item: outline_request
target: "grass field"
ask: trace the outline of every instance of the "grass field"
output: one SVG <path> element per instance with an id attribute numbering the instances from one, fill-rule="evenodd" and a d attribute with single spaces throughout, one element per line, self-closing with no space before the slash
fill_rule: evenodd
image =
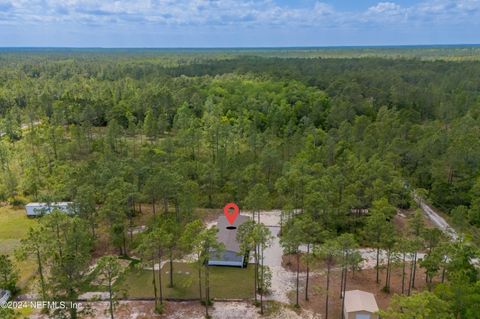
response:
<path id="1" fill-rule="evenodd" d="M 0 207 L 0 254 L 12 254 L 14 249 L 19 245 L 21 239 L 25 237 L 27 233 L 29 228 L 38 222 L 34 219 L 30 219 L 26 217 L 25 211 L 23 208 L 15 209 L 11 207 Z"/>
<path id="2" fill-rule="evenodd" d="M 210 267 L 210 293 L 212 298 L 244 299 L 253 297 L 253 277 L 254 267 L 250 266 L 245 269 L 229 267 Z M 162 269 L 162 284 L 164 296 L 168 298 L 189 299 L 199 298 L 198 277 L 198 272 L 194 264 L 178 263 L 174 263 L 174 288 L 168 288 L 169 278 L 169 267 L 167 263 Z M 152 281 L 152 270 L 140 269 L 132 269 L 124 274 L 124 278 L 119 285 L 127 291 L 127 297 L 142 298 L 154 297 Z M 202 280 L 202 286 L 205 281 Z M 158 276 L 158 271 L 155 275 Z"/>
<path id="3" fill-rule="evenodd" d="M 37 220 L 27 218 L 24 208 L 0 207 L 0 254 L 6 254 L 11 256 L 12 260 L 16 260 L 13 257 L 14 251 L 20 244 L 20 240 L 26 236 L 29 228 L 37 223 Z M 27 261 L 18 263 L 17 267 L 20 276 L 18 284 L 19 288 L 24 288 L 35 271 L 35 263 L 27 260 Z"/>

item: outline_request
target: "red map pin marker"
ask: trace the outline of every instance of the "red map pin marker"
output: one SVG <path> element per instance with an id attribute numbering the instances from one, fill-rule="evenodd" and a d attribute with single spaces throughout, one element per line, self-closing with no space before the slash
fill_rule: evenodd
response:
<path id="1" fill-rule="evenodd" d="M 239 207 L 234 203 L 228 203 L 224 208 L 224 214 L 231 226 L 233 224 L 237 217 L 239 213 Z M 230 209 L 233 208 L 233 213 L 230 213 L 229 209 Z"/>

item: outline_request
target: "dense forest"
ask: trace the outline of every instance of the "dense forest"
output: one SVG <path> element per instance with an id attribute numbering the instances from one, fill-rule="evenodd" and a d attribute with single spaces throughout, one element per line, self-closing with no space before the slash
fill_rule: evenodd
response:
<path id="1" fill-rule="evenodd" d="M 168 59 L 144 58 L 126 59 L 119 53 L 106 62 L 108 55 L 97 59 L 84 54 L 77 57 L 36 57 L 30 61 L 7 58 L 1 69 L 0 108 L 2 115 L 2 130 L 9 139 L 2 143 L 2 167 L 3 181 L 2 198 L 7 199 L 16 194 L 54 200 L 73 200 L 77 194 L 77 184 L 103 191 L 112 179 L 126 184 L 134 196 L 147 196 L 148 180 L 165 173 L 172 182 L 165 185 L 164 201 L 180 204 L 182 200 L 173 189 L 187 185 L 196 189 L 200 206 L 218 207 L 227 200 L 243 201 L 250 186 L 261 183 L 268 188 L 270 200 L 268 206 L 280 208 L 295 200 L 294 206 L 317 210 L 317 202 L 324 198 L 338 197 L 337 206 L 367 208 L 375 197 L 387 192 L 397 206 L 408 205 L 405 186 L 427 190 L 429 199 L 447 213 L 459 207 L 468 208 L 468 219 L 473 224 L 480 224 L 480 204 L 474 200 L 479 191 L 478 168 L 480 155 L 479 128 L 480 102 L 478 98 L 480 63 L 369 58 L 357 59 L 294 59 L 247 57 L 196 61 L 191 58 L 175 65 Z M 286 187 L 295 188 L 294 199 L 283 196 Z M 106 194 L 96 194 L 96 201 L 101 203 L 107 198 Z M 23 143 L 8 143 L 21 139 Z"/>
<path id="2" fill-rule="evenodd" d="M 128 255 L 132 250 L 150 251 L 147 242 L 135 242 L 132 232 L 133 219 L 149 204 L 155 215 L 168 216 L 157 224 L 161 231 L 149 239 L 166 245 L 158 259 L 169 254 L 171 264 L 180 238 L 182 229 L 203 234 L 204 251 L 209 251 L 216 234 L 196 229 L 200 208 L 220 208 L 230 202 L 237 202 L 242 210 L 280 209 L 289 216 L 299 212 L 308 219 L 288 224 L 281 240 L 292 253 L 298 253 L 300 244 L 319 244 L 337 236 L 353 248 L 355 240 L 365 240 L 365 229 L 380 229 L 388 235 L 394 232 L 390 222 L 397 209 L 408 209 L 415 205 L 412 196 L 414 192 L 444 212 L 456 227 L 476 237 L 480 221 L 480 63 L 461 56 L 432 59 L 438 52 L 429 52 L 426 59 L 416 58 L 417 51 L 401 51 L 397 58 L 389 51 L 365 57 L 332 58 L 291 52 L 274 54 L 268 51 L 222 52 L 169 52 L 114 50 L 21 51 L 13 53 L 8 50 L 0 53 L 0 179 L 0 200 L 17 206 L 32 201 L 50 202 L 73 201 L 81 222 L 52 214 L 39 223 L 52 234 L 65 234 L 65 249 L 81 259 L 64 260 L 60 249 L 58 264 L 51 260 L 51 269 L 66 276 L 63 285 L 78 279 L 67 300 L 75 300 L 81 290 L 82 273 L 89 265 L 96 237 L 105 237 L 119 255 Z M 463 295 L 457 300 L 452 296 L 460 286 L 463 292 L 478 290 L 477 272 L 469 261 L 475 254 L 471 246 L 456 242 L 450 265 L 452 284 L 436 294 L 454 305 L 450 311 L 460 318 L 468 318 L 475 310 L 474 302 Z M 432 252 L 441 235 L 421 229 L 421 215 L 417 214 L 412 224 L 413 236 Z M 440 251 L 435 262 L 428 259 L 422 264 L 430 273 L 430 279 L 439 272 L 444 254 Z M 393 250 L 394 241 L 386 243 L 383 237 L 367 239 L 367 245 L 377 244 L 377 267 L 379 249 Z M 37 238 L 32 230 L 22 247 L 34 247 Z M 416 244 L 409 248 L 415 259 L 411 269 L 416 269 L 417 252 L 421 247 Z M 356 212 L 373 212 L 368 218 L 358 218 Z M 64 274 L 65 262 L 69 262 L 73 273 Z M 347 281 L 348 262 L 341 271 Z M 460 309 L 457 305 L 467 302 L 470 308 Z M 312 235 L 310 239 L 299 238 L 299 234 Z M 83 243 L 79 252 L 77 240 Z"/>

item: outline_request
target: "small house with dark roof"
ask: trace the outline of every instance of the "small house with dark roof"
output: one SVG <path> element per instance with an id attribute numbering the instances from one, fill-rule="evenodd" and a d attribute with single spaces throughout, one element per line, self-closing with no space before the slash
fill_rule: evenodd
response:
<path id="1" fill-rule="evenodd" d="M 241 253 L 240 244 L 236 239 L 238 227 L 250 219 L 248 216 L 238 215 L 233 224 L 230 224 L 225 216 L 221 215 L 217 221 L 217 226 L 219 230 L 217 234 L 217 240 L 224 245 L 224 250 L 218 254 L 213 253 L 207 265 L 218 266 L 222 266 L 245 267 L 248 261 L 248 257 Z"/>

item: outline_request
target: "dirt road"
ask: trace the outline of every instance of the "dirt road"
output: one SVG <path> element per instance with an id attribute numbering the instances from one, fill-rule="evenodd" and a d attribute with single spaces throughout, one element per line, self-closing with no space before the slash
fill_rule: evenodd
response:
<path id="1" fill-rule="evenodd" d="M 415 201 L 418 203 L 425 214 L 436 226 L 437 227 L 449 236 L 454 241 L 458 239 L 458 235 L 454 229 L 446 222 L 444 218 L 434 211 L 432 207 L 425 203 L 425 201 L 420 197 L 415 194 L 414 195 Z"/>

